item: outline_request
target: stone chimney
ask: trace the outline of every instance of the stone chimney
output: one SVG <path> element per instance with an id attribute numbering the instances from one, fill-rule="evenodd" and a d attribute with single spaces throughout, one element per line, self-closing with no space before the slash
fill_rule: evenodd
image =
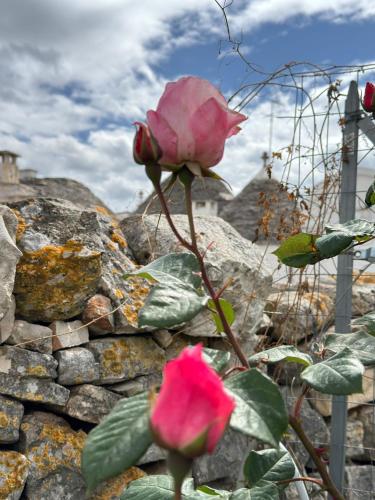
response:
<path id="1" fill-rule="evenodd" d="M 0 183 L 15 184 L 19 184 L 19 171 L 17 163 L 17 159 L 18 155 L 12 152 L 4 150 L 0 150 Z"/>

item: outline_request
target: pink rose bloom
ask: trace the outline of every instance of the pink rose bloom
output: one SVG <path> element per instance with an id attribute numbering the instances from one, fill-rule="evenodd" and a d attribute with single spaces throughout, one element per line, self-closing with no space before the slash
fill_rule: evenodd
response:
<path id="1" fill-rule="evenodd" d="M 225 430 L 235 406 L 234 401 L 225 391 L 222 380 L 216 373 L 202 358 L 202 345 L 199 344 L 192 348 L 185 348 L 177 358 L 167 363 L 164 370 L 162 386 L 151 414 L 151 428 L 157 443 L 165 448 L 176 451 L 189 458 L 212 452 L 223 434 Z"/>
<path id="2" fill-rule="evenodd" d="M 169 165 L 180 166 L 188 162 L 196 163 L 203 168 L 209 168 L 219 163 L 223 155 L 225 142 L 227 138 L 238 133 L 240 129 L 238 125 L 246 119 L 243 114 L 230 110 L 224 97 L 209 81 L 194 77 L 184 77 L 175 82 L 168 83 L 155 111 L 151 110 L 147 112 L 147 121 L 152 134 L 158 142 L 163 154 L 160 160 L 161 165 Z"/>
<path id="3" fill-rule="evenodd" d="M 375 85 L 369 82 L 366 83 L 364 98 L 363 101 L 363 108 L 368 112 L 375 112 Z"/>

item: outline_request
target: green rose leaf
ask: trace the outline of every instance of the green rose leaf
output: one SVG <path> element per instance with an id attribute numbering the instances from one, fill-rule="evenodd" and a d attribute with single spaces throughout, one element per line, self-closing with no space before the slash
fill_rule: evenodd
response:
<path id="1" fill-rule="evenodd" d="M 224 384 L 228 388 L 236 400 L 236 406 L 231 418 L 230 424 L 232 428 L 270 444 L 272 446 L 277 447 L 282 435 L 286 432 L 288 425 L 288 418 L 284 402 L 277 385 L 267 376 L 263 374 L 258 370 L 254 368 L 229 378 Z"/>
<path id="2" fill-rule="evenodd" d="M 301 268 L 309 264 L 314 264 L 320 260 L 319 255 L 315 246 L 315 242 L 318 236 L 306 233 L 300 233 L 289 237 L 283 241 L 279 247 L 273 252 L 283 264 L 293 267 Z"/>
<path id="3" fill-rule="evenodd" d="M 264 481 L 264 482 L 259 483 L 259 485 L 249 489 L 244 488 L 237 490 L 230 495 L 230 500 L 280 500 L 280 492 L 276 485 L 272 483 Z"/>
<path id="4" fill-rule="evenodd" d="M 262 481 L 276 482 L 293 478 L 295 473 L 295 466 L 288 452 L 286 451 L 274 449 L 268 449 L 257 452 L 258 451 L 251 451 L 247 458 L 244 467 L 244 474 L 250 487 L 256 486 Z"/>
<path id="5" fill-rule="evenodd" d="M 207 305 L 208 296 L 198 294 L 196 290 L 188 284 L 176 282 L 172 284 L 160 283 L 154 286 L 148 296 L 143 307 L 139 312 L 138 317 L 138 323 L 140 327 L 170 328 L 191 320 Z"/>
<path id="6" fill-rule="evenodd" d="M 226 367 L 230 360 L 231 355 L 228 351 L 224 351 L 208 348 L 203 348 L 203 357 L 205 361 L 213 367 L 215 371 L 220 372 Z"/>
<path id="7" fill-rule="evenodd" d="M 255 366 L 262 360 L 268 363 L 275 363 L 283 361 L 286 362 L 292 362 L 302 364 L 308 366 L 313 363 L 312 358 L 307 354 L 300 352 L 296 347 L 288 345 L 285 345 L 276 347 L 263 351 L 251 356 L 249 359 L 250 366 Z"/>
<path id="8" fill-rule="evenodd" d="M 368 366 L 375 365 L 375 337 L 363 331 L 349 334 L 328 334 L 325 340 L 324 347 L 334 352 L 340 352 L 347 346 L 361 362 L 363 365 Z"/>
<path id="9" fill-rule="evenodd" d="M 328 225 L 325 227 L 326 233 L 338 232 L 350 236 L 360 242 L 364 242 L 371 238 L 375 236 L 375 224 L 365 220 L 361 219 L 353 219 L 342 224 Z"/>
<path id="10" fill-rule="evenodd" d="M 346 348 L 335 355 L 328 359 L 306 368 L 301 374 L 301 379 L 316 390 L 326 394 L 339 395 L 347 395 L 362 392 L 362 377 L 364 370 L 364 366 L 350 349 Z"/>
<path id="11" fill-rule="evenodd" d="M 155 280 L 160 283 L 168 284 L 172 284 L 176 282 L 190 285 L 194 288 L 200 288 L 202 281 L 199 274 L 200 270 L 199 264 L 196 257 L 191 253 L 186 252 L 184 253 L 173 253 L 159 258 L 147 265 L 131 273 L 127 273 L 124 277 L 137 276 L 151 280 Z"/>
<path id="12" fill-rule="evenodd" d="M 375 181 L 373 181 L 373 182 L 369 187 L 366 194 L 365 200 L 365 204 L 369 207 L 373 206 L 375 203 Z"/>
<path id="13" fill-rule="evenodd" d="M 353 323 L 355 325 L 363 326 L 367 333 L 371 335 L 375 336 L 375 312 L 371 312 L 366 314 L 361 317 L 354 320 Z"/>
<path id="14" fill-rule="evenodd" d="M 149 406 L 147 393 L 120 400 L 108 416 L 96 427 L 89 434 L 82 453 L 82 472 L 90 492 L 101 482 L 109 478 L 114 477 L 138 462 L 150 445 L 152 441 L 149 425 Z"/>
<path id="15" fill-rule="evenodd" d="M 339 231 L 335 231 L 320 237 L 316 240 L 316 246 L 322 259 L 330 258 L 338 255 L 350 245 L 353 241 L 353 237 L 344 233 Z"/>
<path id="16" fill-rule="evenodd" d="M 220 298 L 219 300 L 225 317 L 229 325 L 233 324 L 235 317 L 235 313 L 233 307 L 230 302 L 224 299 Z M 224 332 L 224 328 L 221 320 L 216 308 L 214 301 L 210 298 L 208 301 L 208 306 L 211 312 L 218 332 Z"/>

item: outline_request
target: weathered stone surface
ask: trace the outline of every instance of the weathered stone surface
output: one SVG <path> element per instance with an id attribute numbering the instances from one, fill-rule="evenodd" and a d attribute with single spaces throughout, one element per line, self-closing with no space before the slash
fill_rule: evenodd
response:
<path id="1" fill-rule="evenodd" d="M 30 468 L 24 497 L 28 500 L 42 500 L 53 499 L 76 500 L 85 498 L 85 483 L 80 472 L 81 454 L 86 436 L 83 431 L 74 431 L 64 419 L 49 413 L 41 412 L 33 412 L 24 417 L 21 427 L 21 439 L 19 447 L 29 460 Z"/>
<path id="2" fill-rule="evenodd" d="M 99 294 L 96 294 L 87 301 L 83 312 L 82 319 L 85 324 L 90 323 L 88 327 L 90 331 L 95 334 L 103 334 L 110 333 L 115 331 L 115 324 L 112 304 L 109 298 Z"/>
<path id="3" fill-rule="evenodd" d="M 28 474 L 29 467 L 27 459 L 24 455 L 14 451 L 0 451 L 0 498 L 3 500 L 17 500 L 21 497 Z"/>
<path id="4" fill-rule="evenodd" d="M 86 384 L 71 388 L 69 400 L 62 411 L 70 416 L 86 422 L 99 423 L 113 408 L 121 396 L 99 386 Z"/>
<path id="5" fill-rule="evenodd" d="M 363 376 L 363 393 L 360 393 L 351 395 L 347 398 L 349 410 L 355 408 L 371 401 L 374 399 L 373 386 L 373 381 L 375 377 L 375 369 L 371 368 L 366 370 Z M 310 393 L 310 401 L 313 406 L 322 416 L 326 417 L 331 416 L 332 409 L 331 398 L 330 396 L 312 390 Z"/>
<path id="6" fill-rule="evenodd" d="M 171 333 L 167 330 L 158 330 L 152 333 L 152 337 L 161 348 L 165 349 L 172 343 L 173 339 L 173 337 Z"/>
<path id="7" fill-rule="evenodd" d="M 50 326 L 53 334 L 52 341 L 52 347 L 53 351 L 54 351 L 71 347 L 84 344 L 89 341 L 89 332 L 87 327 L 79 320 L 69 322 L 59 321 L 54 321 Z"/>
<path id="8" fill-rule="evenodd" d="M 18 402 L 0 395 L 0 443 L 13 443 L 18 441 L 19 435 L 19 430 L 24 411 L 23 405 Z"/>
<path id="9" fill-rule="evenodd" d="M 14 296 L 11 296 L 10 302 L 9 306 L 7 310 L 0 321 L 0 343 L 7 341 L 11 334 L 14 326 L 15 318 L 15 313 L 16 305 L 15 301 Z"/>
<path id="10" fill-rule="evenodd" d="M 301 341 L 312 335 L 316 335 L 327 328 L 327 326 L 333 318 L 334 305 L 332 300 L 328 295 L 321 293 L 299 293 L 294 291 L 286 292 L 272 294 L 268 299 L 266 307 L 267 313 L 271 315 L 273 327 L 272 334 L 275 338 L 280 339 L 288 343 Z"/>
<path id="11" fill-rule="evenodd" d="M 316 447 L 325 446 L 329 445 L 330 436 L 328 428 L 323 418 L 309 404 L 305 399 L 302 404 L 300 416 L 306 433 Z M 286 438 L 286 442 L 295 455 L 300 465 L 303 467 L 309 462 L 309 455 L 293 430 L 291 430 Z M 291 411 L 301 391 L 297 388 L 291 389 L 288 387 L 282 387 L 281 392 L 288 409 Z M 313 469 L 313 464 L 311 464 Z"/>
<path id="12" fill-rule="evenodd" d="M 375 489 L 375 466 L 371 465 L 364 465 L 358 466 L 355 465 L 351 466 L 347 466 L 345 470 L 346 482 L 346 488 L 344 492 L 346 500 L 356 500 L 360 498 L 362 500 L 373 500 Z"/>
<path id="13" fill-rule="evenodd" d="M 57 375 L 56 369 L 57 367 L 57 363 L 53 356 L 47 354 L 43 354 L 12 346 L 0 346 L 0 373 L 3 377 L 5 375 L 9 377 L 13 376 L 26 377 L 49 378 L 55 378 Z"/>
<path id="14" fill-rule="evenodd" d="M 114 306 L 119 308 L 115 315 L 116 332 L 131 333 L 138 330 L 137 321 L 139 308 L 143 306 L 143 299 L 149 294 L 149 288 L 143 279 L 124 280 L 123 275 L 135 269 L 135 265 L 123 234 L 116 219 L 105 209 L 84 209 L 67 201 L 43 198 L 25 200 L 11 205 L 19 211 L 19 218 L 25 222 L 24 230 L 18 241 L 19 246 L 23 253 L 17 268 L 15 291 L 19 316 L 26 320 L 48 322 L 71 319 L 82 313 L 88 299 L 98 293 L 107 296 Z"/>
<path id="15" fill-rule="evenodd" d="M 55 356 L 58 362 L 58 376 L 57 383 L 64 385 L 76 385 L 96 381 L 99 377 L 99 365 L 95 360 L 93 353 L 87 349 L 80 347 L 76 347 L 70 349 L 57 351 Z"/>
<path id="16" fill-rule="evenodd" d="M 161 448 L 154 443 L 153 443 L 142 457 L 137 464 L 138 465 L 142 465 L 160 461 L 166 459 L 167 457 L 167 451 Z"/>
<path id="17" fill-rule="evenodd" d="M 151 338 L 136 336 L 131 337 L 107 337 L 90 341 L 85 347 L 93 353 L 96 360 L 100 366 L 100 384 L 111 384 L 125 380 L 132 379 L 140 375 L 146 375 L 160 371 L 165 363 L 165 353 Z"/>
<path id="18" fill-rule="evenodd" d="M 16 320 L 10 337 L 8 338 L 7 343 L 12 345 L 23 344 L 19 347 L 48 354 L 52 353 L 52 329 L 42 325 L 29 323 L 22 320 Z"/>
<path id="19" fill-rule="evenodd" d="M 358 420 L 351 420 L 353 419 L 347 421 L 346 430 L 346 442 L 345 446 L 347 458 L 357 460 L 365 457 L 364 430 L 364 426 L 362 422 Z"/>
<path id="20" fill-rule="evenodd" d="M 118 500 L 126 487 L 130 483 L 135 480 L 145 476 L 145 474 L 142 470 L 137 467 L 132 467 L 121 474 L 100 484 L 94 491 L 92 495 L 87 500 Z"/>
<path id="21" fill-rule="evenodd" d="M 217 446 L 213 454 L 206 454 L 194 460 L 193 467 L 193 476 L 197 484 L 205 484 L 220 479 L 225 479 L 225 483 L 228 488 L 235 488 L 241 472 L 243 464 L 247 456 L 249 451 L 255 447 L 256 443 L 254 439 L 249 438 L 244 435 L 229 428 L 225 433 L 223 437 Z"/>
<path id="22" fill-rule="evenodd" d="M 162 375 L 159 371 L 159 373 L 153 373 L 149 375 L 137 377 L 134 379 L 127 381 L 118 383 L 113 385 L 109 385 L 108 388 L 113 391 L 127 397 L 133 396 L 140 393 L 145 391 L 149 391 L 151 388 L 155 388 L 160 386 L 162 379 Z"/>
<path id="23" fill-rule="evenodd" d="M 262 318 L 265 301 L 269 293 L 272 279 L 262 264 L 261 256 L 254 244 L 239 235 L 235 229 L 218 217 L 210 217 L 196 216 L 196 232 L 199 246 L 202 252 L 206 252 L 205 260 L 209 274 L 215 288 L 220 289 L 224 284 L 228 285 L 222 297 L 228 300 L 236 307 L 236 319 L 233 325 L 233 329 L 240 337 L 247 351 L 252 351 L 255 342 L 254 335 Z M 147 263 L 151 260 L 171 252 L 185 251 L 176 240 L 165 219 L 156 215 L 144 216 L 135 216 L 124 219 L 121 223 L 122 228 L 131 248 L 139 262 L 143 264 Z M 175 215 L 174 220 L 183 237 L 189 238 L 188 222 L 185 215 Z M 186 333 L 193 333 L 202 337 L 209 331 L 213 330 L 212 323 L 198 327 L 196 322 L 193 330 L 185 327 Z"/>
<path id="24" fill-rule="evenodd" d="M 3 205 L 0 205 L 0 321 L 3 317 L 10 306 L 14 285 L 16 266 L 21 256 L 21 252 L 17 247 L 15 243 L 17 228 L 17 218 L 13 212 L 7 207 Z"/>
<path id="25" fill-rule="evenodd" d="M 365 284 L 357 285 L 353 286 L 352 295 L 352 312 L 353 316 L 361 316 L 375 309 L 375 284 L 374 283 L 370 284 Z"/>
<path id="26" fill-rule="evenodd" d="M 373 461 L 375 457 L 374 453 L 375 445 L 375 435 L 374 412 L 374 404 L 368 404 L 356 408 L 349 412 L 348 424 L 348 428 L 347 432 L 348 438 L 347 448 L 349 456 L 359 461 Z"/>
<path id="27" fill-rule="evenodd" d="M 11 375 L 0 373 L 0 393 L 11 396 L 21 400 L 51 404 L 59 406 L 64 406 L 68 399 L 70 390 L 47 379 L 43 379 L 32 377 L 23 378 Z"/>

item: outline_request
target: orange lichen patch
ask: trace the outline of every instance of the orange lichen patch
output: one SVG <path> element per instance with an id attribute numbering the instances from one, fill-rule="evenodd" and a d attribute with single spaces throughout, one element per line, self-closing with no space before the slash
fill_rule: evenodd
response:
<path id="1" fill-rule="evenodd" d="M 102 365 L 103 371 L 103 375 L 106 376 L 114 374 L 117 375 L 121 374 L 123 370 L 123 365 L 125 361 L 129 356 L 130 350 L 125 340 L 117 340 L 112 342 L 110 347 L 104 350 L 102 355 L 103 357 Z"/>
<path id="2" fill-rule="evenodd" d="M 95 210 L 99 213 L 106 216 L 112 217 L 112 215 L 109 211 L 109 210 L 102 206 L 94 206 Z"/>
<path id="3" fill-rule="evenodd" d="M 375 284 L 375 273 L 365 273 L 361 275 L 356 271 L 353 272 L 353 276 L 355 279 L 355 284 L 359 285 L 364 284 Z"/>
<path id="4" fill-rule="evenodd" d="M 6 414 L 5 412 L 1 411 L 0 414 L 0 427 L 6 428 L 9 424 L 9 418 Z"/>
<path id="5" fill-rule="evenodd" d="M 40 377 L 48 377 L 48 372 L 45 367 L 41 366 L 43 365 L 38 365 L 36 366 L 32 366 L 27 368 L 27 375 L 31 376 Z"/>
<path id="6" fill-rule="evenodd" d="M 19 313 L 26 318 L 31 315 L 34 321 L 39 320 L 48 321 L 57 317 L 61 319 L 69 318 L 80 313 L 86 299 L 95 292 L 101 273 L 101 253 L 96 251 L 89 251 L 80 243 L 70 239 L 66 244 L 59 246 L 50 244 L 34 251 L 25 251 L 17 266 L 15 289 L 17 295 L 17 305 Z"/>
<path id="7" fill-rule="evenodd" d="M 110 241 L 109 242 L 108 241 L 106 245 L 107 247 L 107 248 L 113 251 L 117 250 L 117 248 L 115 244 Z"/>
<path id="8" fill-rule="evenodd" d="M 131 277 L 127 280 L 131 287 L 131 289 L 127 296 L 129 300 L 127 304 L 123 306 L 122 311 L 126 319 L 131 326 L 137 327 L 138 323 L 138 315 L 140 310 L 144 305 L 145 301 L 147 297 L 150 292 L 151 288 L 149 284 L 145 279 L 137 277 Z"/>
<path id="9" fill-rule="evenodd" d="M 26 471 L 28 464 L 26 457 L 25 457 L 19 453 L 12 451 L 7 451 L 5 452 L 1 452 L 0 457 L 0 498 L 4 499 L 9 498 L 12 494 L 23 487 L 25 479 Z"/>
<path id="10" fill-rule="evenodd" d="M 140 469 L 136 467 L 131 467 L 131 468 L 119 475 L 101 484 L 94 492 L 90 498 L 90 500 L 110 500 L 114 498 L 120 497 L 123 491 L 128 484 L 135 480 L 145 476 L 146 474 Z"/>
<path id="11" fill-rule="evenodd" d="M 17 242 L 20 240 L 24 233 L 27 227 L 27 225 L 24 218 L 22 216 L 18 209 L 12 209 L 12 210 L 16 216 L 18 221 L 18 224 L 16 234 L 16 240 Z"/>
<path id="12" fill-rule="evenodd" d="M 115 242 L 122 248 L 123 248 L 127 247 L 127 243 L 124 237 L 116 230 L 112 232 L 111 239 L 114 243 Z"/>
<path id="13" fill-rule="evenodd" d="M 115 289 L 114 293 L 116 297 L 120 299 L 124 298 L 124 294 L 122 290 L 118 289 Z"/>

